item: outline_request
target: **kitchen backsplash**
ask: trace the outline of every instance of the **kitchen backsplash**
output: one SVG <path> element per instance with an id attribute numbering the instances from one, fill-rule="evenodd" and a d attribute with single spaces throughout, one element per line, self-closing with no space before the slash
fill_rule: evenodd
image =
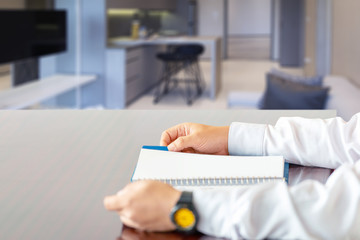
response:
<path id="1" fill-rule="evenodd" d="M 162 31 L 170 30 L 173 32 L 177 32 L 180 34 L 186 33 L 186 18 L 182 16 L 178 13 L 164 10 L 149 10 L 127 9 L 125 10 L 109 9 L 108 14 L 108 38 L 123 36 L 131 36 L 131 31 L 132 23 L 134 19 L 138 19 L 140 22 L 140 26 L 145 26 L 148 34 L 159 33 Z"/>
<path id="2" fill-rule="evenodd" d="M 162 27 L 162 21 L 169 13 L 166 11 L 141 10 L 140 10 L 109 10 L 108 15 L 108 37 L 127 36 L 131 36 L 131 29 L 133 20 L 138 19 L 141 26 L 145 26 L 149 34 L 160 31 Z"/>

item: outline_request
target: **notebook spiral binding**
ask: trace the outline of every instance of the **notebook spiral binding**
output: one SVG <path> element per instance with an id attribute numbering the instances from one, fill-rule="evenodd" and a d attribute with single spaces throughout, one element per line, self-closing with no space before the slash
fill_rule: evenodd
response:
<path id="1" fill-rule="evenodd" d="M 227 177 L 223 178 L 219 177 L 220 178 L 193 178 L 171 179 L 138 179 L 141 180 L 154 180 L 158 181 L 175 186 L 222 186 L 243 185 L 250 185 L 269 182 L 276 182 L 280 181 L 285 182 L 285 178 L 271 177 Z"/>

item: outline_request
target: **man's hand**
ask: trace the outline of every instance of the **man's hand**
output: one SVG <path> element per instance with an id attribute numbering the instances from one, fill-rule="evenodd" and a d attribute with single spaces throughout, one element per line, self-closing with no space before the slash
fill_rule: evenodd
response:
<path id="1" fill-rule="evenodd" d="M 174 230 L 175 226 L 170 219 L 170 212 L 180 197 L 181 192 L 176 190 L 169 185 L 155 181 L 140 181 L 129 184 L 115 195 L 106 197 L 104 200 L 104 205 L 107 210 L 114 211 L 118 213 L 123 224 L 140 230 L 153 231 L 167 231 Z"/>
<path id="2" fill-rule="evenodd" d="M 179 151 L 208 154 L 228 155 L 228 140 L 229 126 L 220 127 L 210 126 L 200 124 L 192 123 L 184 123 L 173 127 L 163 132 L 161 137 L 160 144 L 162 146 L 167 146 L 170 151 L 181 152 Z"/>

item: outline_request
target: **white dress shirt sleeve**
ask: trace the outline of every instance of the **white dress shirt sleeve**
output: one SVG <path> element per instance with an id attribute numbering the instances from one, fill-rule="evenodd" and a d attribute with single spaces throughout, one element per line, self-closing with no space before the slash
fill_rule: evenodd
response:
<path id="1" fill-rule="evenodd" d="M 360 239 L 360 161 L 356 161 L 360 159 L 360 114 L 356 114 L 348 123 L 339 118 L 325 120 L 297 118 L 280 118 L 276 126 L 239 123 L 233 123 L 230 128 L 229 137 L 229 154 L 250 155 L 282 155 L 289 161 L 293 163 L 333 168 L 343 165 L 331 175 L 325 185 L 313 180 L 308 180 L 290 188 L 284 183 L 271 183 L 248 187 L 241 187 L 235 190 L 194 190 L 194 204 L 198 211 L 200 218 L 198 226 L 199 231 L 211 235 L 236 239 L 243 238 L 257 239 L 261 238 L 336 239 Z"/>
<path id="2" fill-rule="evenodd" d="M 275 126 L 259 124 L 235 123 L 231 124 L 229 133 L 228 146 L 230 155 L 282 155 L 288 162 L 308 166 L 316 166 L 335 169 L 345 163 L 355 163 L 360 157 L 360 112 L 351 118 L 349 122 L 344 122 L 341 118 L 321 119 L 309 119 L 297 117 L 287 118 L 280 118 Z"/>

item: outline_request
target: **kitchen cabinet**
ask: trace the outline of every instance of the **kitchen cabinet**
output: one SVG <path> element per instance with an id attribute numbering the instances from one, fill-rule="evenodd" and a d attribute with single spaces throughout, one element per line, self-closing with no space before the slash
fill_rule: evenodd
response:
<path id="1" fill-rule="evenodd" d="M 160 46 L 137 46 L 139 47 L 123 48 L 108 48 L 107 53 L 106 88 L 106 102 L 107 108 L 118 109 L 122 109 L 151 89 L 155 87 L 159 80 L 162 68 L 162 63 L 156 59 L 156 53 L 163 48 Z"/>
<path id="2" fill-rule="evenodd" d="M 126 75 L 125 74 L 126 88 L 126 102 L 127 104 L 137 97 L 140 94 L 145 90 L 145 86 L 142 82 L 144 74 L 143 70 L 144 66 L 144 61 L 143 57 L 145 54 L 145 49 L 144 47 L 141 47 L 133 49 L 127 51 L 126 56 L 126 67 L 125 71 Z"/>
<path id="3" fill-rule="evenodd" d="M 107 0 L 107 8 L 134 8 L 138 9 L 157 10 L 174 10 L 176 9 L 177 1 L 175 0 Z"/>

